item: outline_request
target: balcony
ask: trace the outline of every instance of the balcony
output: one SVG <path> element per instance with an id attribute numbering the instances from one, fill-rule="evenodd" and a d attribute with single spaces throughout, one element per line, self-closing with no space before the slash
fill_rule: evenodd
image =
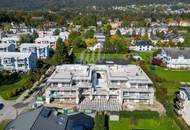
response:
<path id="1" fill-rule="evenodd" d="M 177 94 L 177 99 L 181 101 L 185 101 L 185 98 L 183 97 L 179 94 Z"/>
<path id="2" fill-rule="evenodd" d="M 146 94 L 147 95 L 125 95 L 124 94 L 123 99 L 150 99 L 150 95 Z"/>
<path id="3" fill-rule="evenodd" d="M 179 109 L 183 109 L 184 108 L 183 103 L 182 103 L 178 101 L 176 101 L 176 107 Z"/>

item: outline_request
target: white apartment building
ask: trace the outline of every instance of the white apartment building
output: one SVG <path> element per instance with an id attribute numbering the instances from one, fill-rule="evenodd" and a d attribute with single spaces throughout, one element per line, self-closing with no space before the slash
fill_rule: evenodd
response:
<path id="1" fill-rule="evenodd" d="M 177 95 L 177 99 L 179 100 L 176 101 L 177 113 L 182 116 L 182 117 L 189 126 L 190 126 L 190 112 L 189 114 L 190 106 L 190 87 L 180 87 L 180 91 Z"/>
<path id="2" fill-rule="evenodd" d="M 161 52 L 158 56 L 166 65 L 168 68 L 180 69 L 181 68 L 190 68 L 190 48 L 164 48 L 161 51 Z"/>
<path id="3" fill-rule="evenodd" d="M 27 53 L 35 53 L 36 54 L 38 59 L 45 59 L 49 57 L 49 49 L 48 44 L 44 44 L 40 45 L 42 44 L 28 43 L 24 43 L 20 45 L 20 52 Z"/>
<path id="4" fill-rule="evenodd" d="M 28 53 L 14 52 L 1 52 L 0 55 L 0 69 L 20 71 L 27 71 L 31 69 L 35 69 L 37 66 L 37 59 L 36 54 L 32 53 Z"/>
<path id="5" fill-rule="evenodd" d="M 19 41 L 19 36 L 13 36 L 9 37 L 4 37 L 1 39 L 1 43 L 5 43 L 12 44 L 18 45 L 17 44 Z"/>
<path id="6" fill-rule="evenodd" d="M 4 43 L 0 44 L 0 52 L 15 52 L 16 50 L 15 45 L 13 44 L 9 44 Z"/>
<path id="7" fill-rule="evenodd" d="M 56 47 L 56 43 L 58 39 L 58 36 L 46 36 L 44 37 L 40 37 L 35 40 L 35 43 L 38 44 L 43 45 L 44 44 L 48 44 L 48 47 L 51 48 L 55 49 Z"/>
<path id="8" fill-rule="evenodd" d="M 86 104 L 89 108 L 91 106 L 89 105 L 92 101 L 101 100 L 108 101 L 106 102 L 113 101 L 112 104 L 119 104 L 120 107 L 124 104 L 133 104 L 137 103 L 148 104 L 153 104 L 154 93 L 153 84 L 152 82 L 142 69 L 138 66 L 134 65 L 96 65 L 92 64 L 90 65 L 68 64 L 63 64 L 65 65 L 57 66 L 54 72 L 47 81 L 46 98 L 46 103 L 49 104 L 55 101 L 62 101 L 66 102 L 69 101 L 74 102 L 77 104 L 81 104 L 85 100 L 90 101 Z M 119 105 L 114 105 L 117 106 Z"/>

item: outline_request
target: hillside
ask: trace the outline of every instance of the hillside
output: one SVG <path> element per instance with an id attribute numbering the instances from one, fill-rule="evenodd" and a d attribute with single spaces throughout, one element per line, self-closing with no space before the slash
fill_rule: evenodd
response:
<path id="1" fill-rule="evenodd" d="M 0 0 L 0 4 L 1 10 L 3 7 L 3 9 L 7 8 L 7 9 L 11 8 L 12 9 L 35 9 L 48 8 L 52 8 L 69 7 L 76 7 L 93 6 L 93 5 L 100 6 L 105 6 L 105 7 L 109 6 L 122 5 L 124 6 L 128 4 L 135 4 L 139 5 L 143 4 L 160 3 L 171 3 L 186 2 L 190 2 L 189 0 Z"/>

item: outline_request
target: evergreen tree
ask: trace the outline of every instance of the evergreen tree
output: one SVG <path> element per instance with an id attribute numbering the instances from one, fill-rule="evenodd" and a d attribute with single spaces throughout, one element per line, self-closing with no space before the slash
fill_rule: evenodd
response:
<path id="1" fill-rule="evenodd" d="M 54 57 L 54 64 L 56 65 L 60 65 L 66 63 L 70 63 L 69 54 L 68 53 L 68 49 L 63 42 L 61 38 L 59 38 L 56 43 L 56 47 Z"/>

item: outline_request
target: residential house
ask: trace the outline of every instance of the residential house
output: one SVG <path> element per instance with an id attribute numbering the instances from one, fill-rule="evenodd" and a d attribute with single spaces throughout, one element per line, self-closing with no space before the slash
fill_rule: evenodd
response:
<path id="1" fill-rule="evenodd" d="M 28 43 L 24 43 L 20 45 L 20 52 L 27 53 L 35 53 L 36 54 L 38 59 L 45 59 L 49 57 L 49 47 L 48 46 L 50 45 L 46 44 L 44 44 L 40 45 L 42 44 Z"/>
<path id="2" fill-rule="evenodd" d="M 190 48 L 163 48 L 158 56 L 161 60 L 162 58 L 163 63 L 165 63 L 168 68 L 180 69 L 181 68 L 190 68 Z"/>
<path id="3" fill-rule="evenodd" d="M 37 31 L 37 33 L 39 37 L 40 38 L 44 37 L 53 36 L 54 31 Z"/>
<path id="4" fill-rule="evenodd" d="M 13 120 L 9 123 L 5 129 L 6 130 L 92 130 L 93 128 L 93 118 L 83 113 L 76 113 L 68 115 L 58 113 L 58 110 L 44 107 L 45 108 L 40 108 L 27 112 L 21 114 L 17 116 L 17 118 Z"/>
<path id="5" fill-rule="evenodd" d="M 95 51 L 99 49 L 102 49 L 103 48 L 103 44 L 99 42 L 100 43 L 96 42 L 92 44 L 89 44 L 87 47 L 87 49 L 89 49 L 91 51 Z"/>
<path id="6" fill-rule="evenodd" d="M 190 126 L 190 112 L 189 114 L 190 106 L 190 87 L 180 87 L 179 93 L 177 94 L 177 98 L 176 105 L 177 109 L 176 110 L 178 114 L 182 116 L 182 117 L 189 126 Z"/>
<path id="7" fill-rule="evenodd" d="M 92 51 L 96 51 L 95 50 L 103 48 L 103 45 L 105 41 L 105 36 L 101 33 L 95 33 L 94 36 L 96 38 L 96 42 L 87 46 L 87 50 L 88 49 Z"/>
<path id="8" fill-rule="evenodd" d="M 0 55 L 0 68 L 2 69 L 16 71 L 27 71 L 31 69 L 35 69 L 37 66 L 37 58 L 36 54 L 32 53 L 28 53 L 14 52 L 1 52 Z"/>
<path id="9" fill-rule="evenodd" d="M 70 33 L 66 31 L 62 32 L 60 32 L 59 37 L 64 41 L 68 39 L 69 37 L 69 35 Z"/>
<path id="10" fill-rule="evenodd" d="M 189 27 L 190 26 L 190 22 L 187 20 L 182 20 L 179 22 L 179 26 L 185 27 Z"/>
<path id="11" fill-rule="evenodd" d="M 0 52 L 15 52 L 16 50 L 15 46 L 16 45 L 12 44 L 7 43 L 9 44 L 5 43 L 1 43 L 0 46 Z"/>
<path id="12" fill-rule="evenodd" d="M 150 41 L 139 41 L 133 46 L 129 47 L 130 50 L 139 51 L 151 51 L 153 48 L 152 42 Z"/>

